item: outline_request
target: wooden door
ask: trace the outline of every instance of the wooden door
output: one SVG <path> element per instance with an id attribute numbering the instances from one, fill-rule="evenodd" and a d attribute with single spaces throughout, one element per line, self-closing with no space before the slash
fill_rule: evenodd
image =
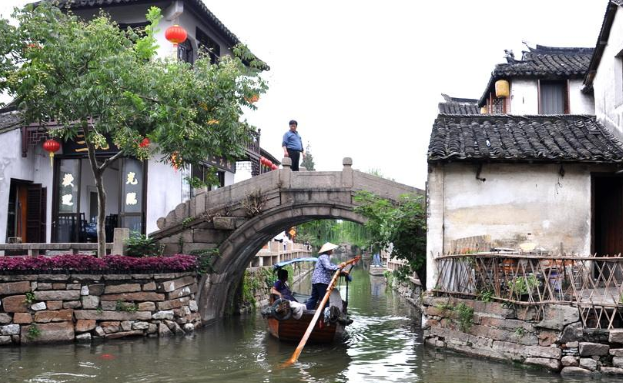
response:
<path id="1" fill-rule="evenodd" d="M 39 184 L 32 184 L 27 186 L 26 187 L 27 202 L 26 211 L 26 234 L 27 242 L 32 243 L 46 243 L 46 188 L 44 188 Z"/>
<path id="2" fill-rule="evenodd" d="M 594 213 L 594 240 L 593 247 L 598 256 L 610 255 L 623 253 L 623 178 L 613 177 L 599 177 L 594 179 L 594 195 L 593 199 Z"/>

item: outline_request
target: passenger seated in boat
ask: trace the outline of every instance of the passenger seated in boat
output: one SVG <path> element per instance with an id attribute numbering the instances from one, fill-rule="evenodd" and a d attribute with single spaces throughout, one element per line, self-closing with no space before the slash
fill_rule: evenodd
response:
<path id="1" fill-rule="evenodd" d="M 274 285 L 271 289 L 271 294 L 275 294 L 280 298 L 285 299 L 296 302 L 298 302 L 293 296 L 291 290 L 287 284 L 288 276 L 288 271 L 284 269 L 279 269 L 277 273 L 278 279 L 274 284 Z"/>

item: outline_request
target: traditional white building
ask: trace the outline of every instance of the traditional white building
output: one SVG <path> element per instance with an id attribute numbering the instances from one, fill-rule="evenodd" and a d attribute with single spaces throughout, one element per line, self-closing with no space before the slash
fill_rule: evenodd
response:
<path id="1" fill-rule="evenodd" d="M 0 139 L 4 148 L 0 156 L 0 242 L 76 242 L 95 241 L 95 219 L 97 212 L 96 191 L 84 143 L 79 139 L 62 143 L 51 167 L 47 152 L 43 151 L 42 144 L 48 137 L 44 128 L 35 125 L 25 126 L 20 124 L 19 116 L 7 107 L 0 116 Z M 133 231 L 145 234 L 157 230 L 156 221 L 194 194 L 186 179 L 189 175 L 203 178 L 211 165 L 218 169 L 219 187 L 233 184 L 237 164 L 215 156 L 188 168 L 178 170 L 155 159 L 142 162 L 132 158 L 118 159 L 104 174 L 104 184 L 107 192 L 106 223 L 107 240 L 111 242 L 113 229 L 117 227 L 127 227 Z M 81 18 L 90 19 L 103 9 L 122 27 L 141 28 L 147 24 L 145 15 L 151 6 L 161 7 L 163 16 L 157 36 L 160 56 L 176 56 L 181 60 L 193 62 L 199 50 L 207 50 L 213 61 L 224 55 L 230 55 L 232 47 L 241 41 L 199 0 L 155 1 L 128 0 L 76 1 L 63 0 L 55 2 L 61 7 L 66 8 Z M 245 157 L 240 159 L 253 176 L 261 172 L 259 134 L 253 136 Z M 165 29 L 175 24 L 182 26 L 188 33 L 188 39 L 176 48 L 164 38 Z M 96 153 L 103 158 L 112 156 L 118 150 L 110 141 L 108 147 Z"/>
<path id="2" fill-rule="evenodd" d="M 610 0 L 596 48 L 565 48 L 538 46 L 524 53 L 521 60 L 516 60 L 509 52 L 506 63 L 496 66 L 483 95 L 478 102 L 481 114 L 440 114 L 433 125 L 428 154 L 429 172 L 427 190 L 428 227 L 427 240 L 428 274 L 427 289 L 434 288 L 435 279 L 435 257 L 443 254 L 488 251 L 494 247 L 587 255 L 592 253 L 610 254 L 623 252 L 623 146 L 619 140 L 623 135 L 623 13 L 621 0 Z"/>

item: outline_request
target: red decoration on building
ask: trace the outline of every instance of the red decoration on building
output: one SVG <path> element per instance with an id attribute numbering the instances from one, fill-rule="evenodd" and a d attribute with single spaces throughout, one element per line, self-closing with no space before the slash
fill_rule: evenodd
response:
<path id="1" fill-rule="evenodd" d="M 144 138 L 139 145 L 139 147 L 143 148 L 149 146 L 150 142 L 151 141 L 147 138 Z"/>
<path id="2" fill-rule="evenodd" d="M 50 161 L 51 167 L 53 167 L 53 163 L 54 153 L 60 149 L 60 145 L 57 141 L 52 139 L 49 139 L 44 142 L 43 147 L 44 150 L 49 152 Z"/>
<path id="3" fill-rule="evenodd" d="M 272 170 L 278 170 L 278 166 L 275 164 L 274 163 L 271 167 Z"/>
<path id="4" fill-rule="evenodd" d="M 170 27 L 165 31 L 165 38 L 176 46 L 180 43 L 183 43 L 187 38 L 187 34 L 186 30 L 178 25 L 174 25 Z"/>

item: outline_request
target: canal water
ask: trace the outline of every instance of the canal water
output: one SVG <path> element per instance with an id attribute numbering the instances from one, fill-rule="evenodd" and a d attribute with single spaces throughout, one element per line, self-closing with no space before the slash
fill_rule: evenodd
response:
<path id="1" fill-rule="evenodd" d="M 0 348 L 0 383 L 25 382 L 53 383 L 58 382 L 245 382 L 415 382 L 448 383 L 477 382 L 508 383 L 527 382 L 533 383 L 563 381 L 558 375 L 539 369 L 469 357 L 424 347 L 415 309 L 403 299 L 386 287 L 383 277 L 371 277 L 360 267 L 352 272 L 354 279 L 349 288 L 349 309 L 355 322 L 348 329 L 348 336 L 344 341 L 330 345 L 306 347 L 295 365 L 286 369 L 279 366 L 291 356 L 296 344 L 281 344 L 266 333 L 265 321 L 259 314 L 226 320 L 214 326 L 197 331 L 195 335 L 184 338 L 114 340 L 91 345 L 60 345 Z M 344 293 L 346 288 L 342 284 L 339 289 Z"/>

